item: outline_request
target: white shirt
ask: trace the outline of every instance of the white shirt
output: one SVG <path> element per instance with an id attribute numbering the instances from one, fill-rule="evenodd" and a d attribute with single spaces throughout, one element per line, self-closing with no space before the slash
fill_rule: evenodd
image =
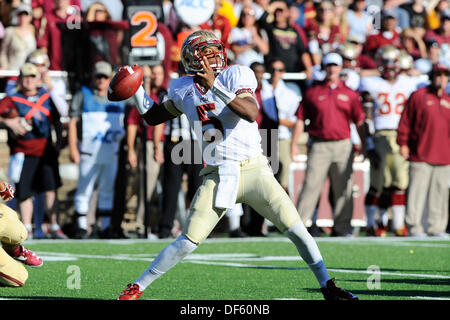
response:
<path id="1" fill-rule="evenodd" d="M 169 91 L 168 98 L 180 112 L 185 113 L 190 124 L 197 136 L 204 138 L 196 140 L 201 144 L 205 164 L 217 166 L 229 161 L 243 161 L 262 154 L 261 139 L 256 121 L 251 123 L 241 118 L 227 106 L 209 90 L 205 93 L 200 92 L 199 88 L 194 83 L 192 76 L 185 76 L 173 81 Z M 253 71 L 248 67 L 237 65 L 233 65 L 220 73 L 217 78 L 228 90 L 238 95 L 243 92 L 249 92 L 253 94 L 257 86 L 257 82 Z M 209 140 L 213 135 L 216 140 Z"/>

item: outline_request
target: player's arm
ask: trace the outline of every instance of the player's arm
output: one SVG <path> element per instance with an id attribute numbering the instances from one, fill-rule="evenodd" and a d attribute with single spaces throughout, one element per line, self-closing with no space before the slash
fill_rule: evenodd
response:
<path id="1" fill-rule="evenodd" d="M 218 81 L 214 81 L 216 80 L 213 69 L 210 66 L 208 61 L 206 57 L 203 57 L 202 65 L 204 73 L 198 72 L 197 75 L 201 80 L 204 87 L 210 90 L 218 97 L 234 112 L 241 118 L 250 122 L 254 122 L 257 117 L 259 112 L 257 103 L 255 99 L 249 94 L 245 94 L 237 95 L 224 86 Z"/>
<path id="2" fill-rule="evenodd" d="M 164 102 L 159 104 L 149 97 L 142 86 L 138 90 L 133 97 L 137 108 L 143 119 L 150 125 L 155 126 L 161 124 L 178 116 L 182 114 L 175 106 L 172 100 L 167 100 Z"/>

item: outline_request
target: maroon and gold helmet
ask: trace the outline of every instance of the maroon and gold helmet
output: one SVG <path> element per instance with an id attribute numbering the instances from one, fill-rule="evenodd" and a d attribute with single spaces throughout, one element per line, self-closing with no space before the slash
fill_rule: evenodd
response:
<path id="1" fill-rule="evenodd" d="M 399 68 L 398 61 L 400 54 L 400 50 L 395 47 L 391 45 L 386 45 L 379 48 L 376 53 L 375 57 L 378 68 L 380 70 L 382 77 L 386 79 L 390 79 L 394 78 L 398 75 L 400 70 Z"/>
<path id="2" fill-rule="evenodd" d="M 192 33 L 184 40 L 181 50 L 181 60 L 186 71 L 188 73 L 194 74 L 198 72 L 202 72 L 201 62 L 203 57 L 201 53 L 204 48 L 210 46 L 216 46 L 219 50 L 218 52 L 205 56 L 208 58 L 215 57 L 215 63 L 210 63 L 211 67 L 217 75 L 218 74 L 227 67 L 227 57 L 224 44 L 219 40 L 213 32 L 204 30 L 200 30 Z"/>

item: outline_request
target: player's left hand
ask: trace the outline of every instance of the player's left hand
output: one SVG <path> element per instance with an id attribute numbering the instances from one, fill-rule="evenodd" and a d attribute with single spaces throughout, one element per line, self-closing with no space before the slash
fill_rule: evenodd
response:
<path id="1" fill-rule="evenodd" d="M 206 57 L 202 57 L 201 66 L 202 64 L 203 72 L 197 72 L 197 76 L 199 76 L 203 81 L 202 80 L 202 84 L 206 89 L 210 89 L 213 85 L 215 80 L 214 70 L 211 67 L 207 58 Z"/>
<path id="2" fill-rule="evenodd" d="M 0 197 L 5 201 L 9 201 L 14 198 L 14 189 L 11 184 L 7 183 L 8 182 L 3 182 L 4 188 L 4 190 L 1 190 L 0 193 Z"/>

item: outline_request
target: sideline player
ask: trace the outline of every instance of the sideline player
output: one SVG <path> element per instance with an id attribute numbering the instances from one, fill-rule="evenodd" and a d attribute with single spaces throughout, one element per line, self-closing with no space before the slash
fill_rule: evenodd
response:
<path id="1" fill-rule="evenodd" d="M 27 239 L 28 233 L 25 227 L 19 218 L 16 212 L 4 204 L 0 202 L 0 241 L 2 245 L 0 248 L 0 285 L 19 287 L 24 286 L 29 274 L 23 264 L 33 267 L 39 267 L 43 265 L 43 260 L 20 244 Z M 6 201 L 10 201 L 14 196 L 14 188 L 8 183 L 0 181 L 0 198 Z"/>
<path id="2" fill-rule="evenodd" d="M 317 245 L 302 223 L 296 209 L 288 195 L 276 180 L 266 158 L 262 153 L 261 139 L 255 120 L 258 114 L 258 105 L 254 97 L 254 91 L 257 85 L 255 76 L 250 68 L 236 65 L 227 68 L 225 47 L 213 33 L 201 30 L 190 34 L 182 44 L 182 61 L 189 75 L 175 80 L 169 91 L 168 99 L 163 104 L 157 104 L 146 95 L 142 86 L 134 95 L 138 109 L 145 120 L 151 125 L 156 125 L 185 113 L 194 129 L 202 128 L 198 136 L 204 135 L 198 142 L 202 144 L 203 158 L 206 166 L 202 171 L 203 181 L 192 202 L 186 227 L 177 239 L 161 251 L 151 264 L 134 283 L 128 285 L 118 300 L 137 300 L 147 287 L 197 248 L 200 243 L 205 240 L 224 214 L 237 203 L 246 203 L 270 221 L 294 243 L 303 259 L 308 265 L 318 280 L 324 299 L 356 300 L 357 296 L 336 286 L 334 280 L 330 278 Z"/>
<path id="3" fill-rule="evenodd" d="M 422 81 L 420 77 L 413 77 L 400 73 L 399 61 L 400 51 L 392 45 L 387 45 L 377 49 L 376 58 L 380 70 L 381 76 L 362 77 L 360 89 L 367 118 L 373 120 L 372 137 L 368 137 L 368 145 L 373 145 L 379 157 L 379 163 L 371 162 L 370 179 L 370 187 L 365 200 L 368 225 L 368 235 L 384 236 L 387 230 L 387 211 L 390 206 L 392 210 L 392 229 L 397 236 L 406 236 L 406 230 L 404 222 L 405 218 L 406 190 L 409 181 L 408 176 L 409 163 L 399 154 L 399 147 L 396 141 L 398 124 L 405 104 L 410 95 Z M 378 210 L 378 228 L 375 218 Z"/>

